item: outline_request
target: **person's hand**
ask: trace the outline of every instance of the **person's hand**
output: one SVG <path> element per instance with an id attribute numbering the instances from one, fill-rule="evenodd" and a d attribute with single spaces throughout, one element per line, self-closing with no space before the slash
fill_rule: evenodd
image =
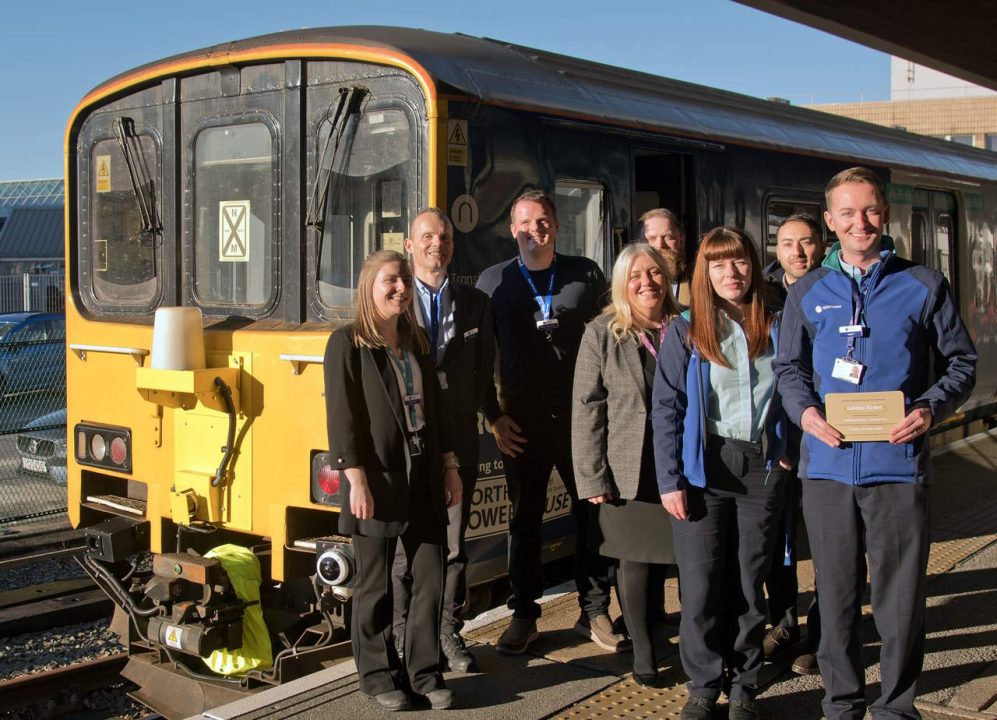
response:
<path id="1" fill-rule="evenodd" d="M 491 430 L 500 451 L 507 456 L 515 457 L 523 452 L 523 445 L 527 443 L 526 438 L 520 435 L 521 427 L 507 415 L 502 415 L 491 424 Z"/>
<path id="2" fill-rule="evenodd" d="M 891 430 L 889 443 L 897 445 L 911 442 L 917 437 L 927 432 L 933 423 L 933 414 L 929 408 L 921 406 L 914 409 L 898 424 Z"/>
<path id="3" fill-rule="evenodd" d="M 462 500 L 462 482 L 457 468 L 450 468 L 445 470 L 444 477 L 444 483 L 446 503 L 448 508 L 456 506 L 460 504 Z"/>
<path id="4" fill-rule="evenodd" d="M 816 406 L 810 406 L 802 413 L 800 426 L 802 430 L 828 445 L 835 448 L 840 446 L 843 438 L 842 434 L 826 422 L 824 415 Z"/>
<path id="5" fill-rule="evenodd" d="M 608 493 L 599 495 L 587 498 L 588 502 L 597 505 L 602 504 L 610 500 L 612 498 Z"/>
<path id="6" fill-rule="evenodd" d="M 352 514 L 358 519 L 364 520 L 373 518 L 374 510 L 374 499 L 365 478 L 361 480 L 351 480 L 350 485 L 350 509 Z"/>
<path id="7" fill-rule="evenodd" d="M 668 493 L 664 493 L 660 495 L 662 505 L 671 515 L 680 520 L 688 520 L 688 514 L 687 493 L 685 489 L 681 489 Z"/>

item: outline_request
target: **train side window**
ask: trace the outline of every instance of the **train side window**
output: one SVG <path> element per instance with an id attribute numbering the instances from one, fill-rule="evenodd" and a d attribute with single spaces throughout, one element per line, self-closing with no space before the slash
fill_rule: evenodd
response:
<path id="1" fill-rule="evenodd" d="M 924 212 L 917 210 L 913 210 L 911 217 L 911 260 L 916 263 L 921 264 L 925 264 L 925 255 L 929 252 L 927 244 L 926 229 L 928 223 Z"/>
<path id="2" fill-rule="evenodd" d="M 826 232 L 821 203 L 812 201 L 792 199 L 781 197 L 768 197 L 765 206 L 765 252 L 768 259 L 776 259 L 777 233 L 780 224 L 791 215 L 800 214 L 808 215 L 816 221 L 822 232 L 822 238 L 826 240 Z"/>
<path id="3" fill-rule="evenodd" d="M 559 221 L 558 250 L 566 254 L 585 256 L 593 260 L 608 274 L 609 266 L 606 250 L 606 242 L 604 200 L 604 189 L 601 183 L 582 180 L 558 179 L 555 186 L 555 201 Z"/>
<path id="4" fill-rule="evenodd" d="M 161 230 L 160 219 L 161 195 L 159 142 L 153 135 L 136 129 L 126 117 L 114 122 L 115 137 L 99 139 L 92 146 L 89 153 L 90 214 L 86 232 L 89 252 L 84 259 L 94 297 L 98 302 L 122 306 L 149 306 L 158 296 L 157 266 L 161 263 Z"/>
<path id="5" fill-rule="evenodd" d="M 275 293 L 274 247 L 276 232 L 274 220 L 275 197 L 274 140 L 271 130 L 265 122 L 249 122 L 208 127 L 200 131 L 194 138 L 193 220 L 194 296 L 201 306 L 239 306 L 263 309 L 272 303 Z"/>
<path id="6" fill-rule="evenodd" d="M 938 213 L 935 219 L 934 255 L 932 266 L 944 275 L 951 285 L 953 281 L 952 232 L 952 217 L 947 213 Z"/>
<path id="7" fill-rule="evenodd" d="M 408 221 L 414 211 L 418 188 L 417 133 L 412 113 L 397 103 L 374 100 L 362 88 L 351 88 L 342 114 L 331 113 L 320 121 L 317 129 L 318 147 L 321 151 L 317 176 L 310 181 L 314 183 L 308 222 L 321 232 L 318 254 L 318 294 L 322 305 L 330 308 L 350 305 L 364 258 L 376 249 L 395 250 L 403 254 Z"/>

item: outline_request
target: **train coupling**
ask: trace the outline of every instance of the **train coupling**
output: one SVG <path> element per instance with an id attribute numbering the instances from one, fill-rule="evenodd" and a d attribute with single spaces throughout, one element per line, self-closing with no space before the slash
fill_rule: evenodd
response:
<path id="1" fill-rule="evenodd" d="M 147 636 L 150 641 L 184 653 L 204 657 L 221 648 L 236 649 L 242 647 L 243 621 L 244 610 L 251 604 L 237 598 L 228 576 L 219 560 L 186 553 L 171 553 L 154 556 L 153 573 L 146 582 L 143 589 L 145 596 L 167 612 L 149 618 Z"/>

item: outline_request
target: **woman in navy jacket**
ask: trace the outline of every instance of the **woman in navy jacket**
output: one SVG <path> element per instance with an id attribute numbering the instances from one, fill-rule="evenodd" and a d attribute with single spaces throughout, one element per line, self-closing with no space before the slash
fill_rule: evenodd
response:
<path id="1" fill-rule="evenodd" d="M 435 710 L 450 707 L 454 695 L 444 687 L 439 665 L 439 630 L 446 545 L 447 507 L 461 503 L 459 466 L 441 429 L 438 379 L 428 354 L 428 343 L 413 314 L 412 274 L 404 256 L 392 251 L 378 251 L 366 258 L 358 278 L 356 321 L 334 332 L 328 342 L 324 364 L 328 430 L 331 462 L 349 482 L 349 504 L 341 509 L 338 532 L 351 535 L 357 571 L 352 606 L 351 636 L 361 690 L 386 710 L 401 710 L 409 705 L 391 638 L 392 604 L 389 573 L 398 543 L 403 545 L 413 583 L 403 655 L 408 687 L 428 700 Z"/>
<path id="2" fill-rule="evenodd" d="M 775 318 L 764 309 L 762 268 L 750 237 L 738 229 L 722 226 L 707 233 L 700 246 L 692 280 L 690 310 L 671 324 L 659 357 L 652 402 L 652 418 L 658 486 L 663 506 L 672 516 L 674 548 L 682 584 L 680 654 L 689 682 L 689 699 L 680 716 L 686 720 L 708 719 L 722 690 L 728 694 L 730 720 L 751 720 L 758 717 L 754 699 L 763 658 L 762 646 L 766 615 L 763 583 L 775 541 L 777 519 L 782 510 L 787 467 L 784 418 L 772 366 L 777 344 Z"/>

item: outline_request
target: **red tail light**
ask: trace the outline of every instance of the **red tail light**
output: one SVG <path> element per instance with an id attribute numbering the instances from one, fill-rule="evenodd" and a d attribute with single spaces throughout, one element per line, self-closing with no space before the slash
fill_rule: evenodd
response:
<path id="1" fill-rule="evenodd" d="M 319 469 L 317 481 L 320 488 L 326 495 L 337 495 L 340 490 L 340 478 L 339 471 L 334 471 L 327 463 Z"/>

